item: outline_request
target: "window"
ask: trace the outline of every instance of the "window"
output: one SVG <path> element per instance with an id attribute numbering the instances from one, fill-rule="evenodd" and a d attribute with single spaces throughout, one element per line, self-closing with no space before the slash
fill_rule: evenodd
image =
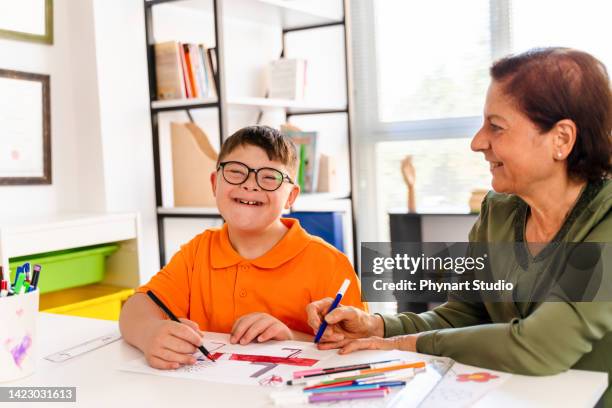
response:
<path id="1" fill-rule="evenodd" d="M 612 36 L 612 25 L 609 20 L 612 15 L 612 2 L 605 0 L 516 0 L 511 3 L 510 20 L 511 47 L 513 52 L 520 52 L 534 47 L 547 46 L 560 46 L 576 48 L 590 53 L 605 64 L 609 73 L 612 69 L 612 49 L 610 45 Z"/>
<path id="2" fill-rule="evenodd" d="M 450 139 L 432 139 L 380 142 L 376 144 L 376 172 L 379 202 L 379 219 L 386 219 L 378 233 L 380 240 L 389 240 L 388 211 L 407 211 L 407 188 L 402 178 L 400 169 L 402 159 L 407 155 L 411 155 L 416 174 L 415 190 L 418 213 L 468 213 L 470 195 L 473 190 L 490 188 L 491 177 L 488 163 L 483 159 L 483 155 L 470 152 L 470 138 L 452 138 Z"/>
<path id="3" fill-rule="evenodd" d="M 488 68 L 490 60 L 491 38 L 489 24 L 489 0 L 452 1 L 444 0 L 410 1 L 400 0 L 375 1 L 376 53 L 378 80 L 379 121 L 391 122 L 480 115 L 488 82 Z"/>
<path id="4" fill-rule="evenodd" d="M 557 46 L 573 47 L 592 53 L 611 69 L 612 49 L 610 45 L 612 30 L 609 19 L 612 14 L 612 2 L 601 0 L 472 0 L 468 1 L 438 0 L 407 1 L 403 0 L 374 1 L 377 80 L 378 117 L 380 122 L 401 122 L 428 119 L 480 116 L 489 79 L 488 68 L 494 59 L 512 52 L 520 52 L 534 47 Z"/>
<path id="5" fill-rule="evenodd" d="M 358 217 L 359 240 L 388 240 L 388 211 L 406 207 L 406 189 L 401 175 L 399 162 L 405 155 L 412 154 L 417 178 L 417 209 L 421 212 L 467 212 L 471 190 L 490 187 L 490 175 L 482 154 L 472 152 L 469 147 L 470 140 L 482 122 L 482 109 L 489 80 L 488 70 L 493 60 L 513 52 L 521 52 L 533 47 L 562 46 L 578 48 L 593 54 L 612 71 L 612 48 L 608 45 L 612 34 L 609 18 L 612 13 L 612 2 L 603 0 L 475 0 L 467 1 L 445 0 L 375 0 L 368 2 L 353 2 L 355 31 L 353 39 L 356 99 L 356 117 L 367 119 L 356 132 L 359 136 L 357 169 L 359 201 L 358 212 L 377 210 L 377 223 L 369 217 L 362 220 Z"/>

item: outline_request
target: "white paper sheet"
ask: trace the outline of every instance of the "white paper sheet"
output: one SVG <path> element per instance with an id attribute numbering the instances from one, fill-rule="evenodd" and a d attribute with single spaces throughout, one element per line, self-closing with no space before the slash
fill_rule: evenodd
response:
<path id="1" fill-rule="evenodd" d="M 287 380 L 291 379 L 294 371 L 304 370 L 310 367 L 282 364 L 276 364 L 231 360 L 233 355 L 241 355 L 286 358 L 291 355 L 297 358 L 318 360 L 312 367 L 331 367 L 352 364 L 397 359 L 409 362 L 424 361 L 428 364 L 426 370 L 417 370 L 415 376 L 401 389 L 395 388 L 386 398 L 348 401 L 316 405 L 320 407 L 330 405 L 350 408 L 415 407 L 435 408 L 440 407 L 468 407 L 492 390 L 500 386 L 513 375 L 455 363 L 449 359 L 398 351 L 362 351 L 343 356 L 338 355 L 336 350 L 320 351 L 311 343 L 287 341 L 242 346 L 229 344 L 229 335 L 217 333 L 205 333 L 204 345 L 212 354 L 221 353 L 216 363 L 212 363 L 198 353 L 199 361 L 193 366 L 185 366 L 175 370 L 158 370 L 150 367 L 143 357 L 129 362 L 121 366 L 121 370 L 152 375 L 193 379 L 242 385 L 257 385 L 275 387 L 269 391 L 276 393 L 301 393 L 301 387 L 285 385 Z M 313 405 L 303 404 L 291 407 L 308 407 Z"/>
<path id="2" fill-rule="evenodd" d="M 247 345 L 233 345 L 229 343 L 229 335 L 218 333 L 205 333 L 203 344 L 211 354 L 215 355 L 218 360 L 214 363 L 205 358 L 200 352 L 196 353 L 199 362 L 192 366 L 183 366 L 175 370 L 160 370 L 151 368 L 143 357 L 129 362 L 121 366 L 121 370 L 153 375 L 193 379 L 215 382 L 246 385 L 275 386 L 282 386 L 288 380 L 292 378 L 292 372 L 310 368 L 331 357 L 337 355 L 336 351 L 319 351 L 314 344 L 291 341 L 274 341 L 261 344 L 255 343 Z"/>
<path id="3" fill-rule="evenodd" d="M 478 400 L 494 389 L 498 388 L 512 376 L 512 374 L 474 367 L 457 363 L 455 363 L 451 368 L 439 385 L 427 398 L 420 407 L 427 408 L 450 407 L 459 408 L 472 406 Z"/>

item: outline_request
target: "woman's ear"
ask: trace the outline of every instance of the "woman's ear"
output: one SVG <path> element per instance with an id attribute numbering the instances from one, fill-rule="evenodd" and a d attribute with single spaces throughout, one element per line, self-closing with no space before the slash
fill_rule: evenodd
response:
<path id="1" fill-rule="evenodd" d="M 577 128 L 575 122 L 569 119 L 563 119 L 556 123 L 553 129 L 554 133 L 553 140 L 554 149 L 553 154 L 555 160 L 565 160 L 571 152 L 576 141 L 577 133 Z"/>
<path id="2" fill-rule="evenodd" d="M 217 172 L 215 171 L 210 174 L 210 176 L 211 186 L 214 198 L 215 196 L 216 198 L 216 191 L 217 183 L 216 185 L 217 179 Z"/>
<path id="3" fill-rule="evenodd" d="M 300 186 L 296 184 L 294 184 L 287 200 L 284 207 L 285 209 L 289 209 L 292 207 L 300 192 Z"/>

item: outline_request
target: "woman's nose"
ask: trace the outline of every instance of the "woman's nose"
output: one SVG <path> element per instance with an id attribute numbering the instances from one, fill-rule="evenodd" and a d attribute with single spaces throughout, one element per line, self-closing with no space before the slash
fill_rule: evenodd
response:
<path id="1" fill-rule="evenodd" d="M 474 136 L 472 140 L 470 145 L 472 150 L 475 152 L 480 152 L 488 149 L 489 147 L 489 142 L 487 137 L 484 133 L 482 127 Z"/>

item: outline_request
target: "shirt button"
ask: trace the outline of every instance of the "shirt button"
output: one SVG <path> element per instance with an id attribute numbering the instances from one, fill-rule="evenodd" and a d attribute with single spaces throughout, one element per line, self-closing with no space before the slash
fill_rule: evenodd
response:
<path id="1" fill-rule="evenodd" d="M 246 298 L 247 294 L 246 290 L 242 290 L 239 292 L 239 296 L 244 298 L 245 296 Z"/>
<path id="2" fill-rule="evenodd" d="M 249 269 L 249 266 L 247 265 L 241 265 L 241 267 L 240 267 L 242 271 L 245 271 Z"/>

